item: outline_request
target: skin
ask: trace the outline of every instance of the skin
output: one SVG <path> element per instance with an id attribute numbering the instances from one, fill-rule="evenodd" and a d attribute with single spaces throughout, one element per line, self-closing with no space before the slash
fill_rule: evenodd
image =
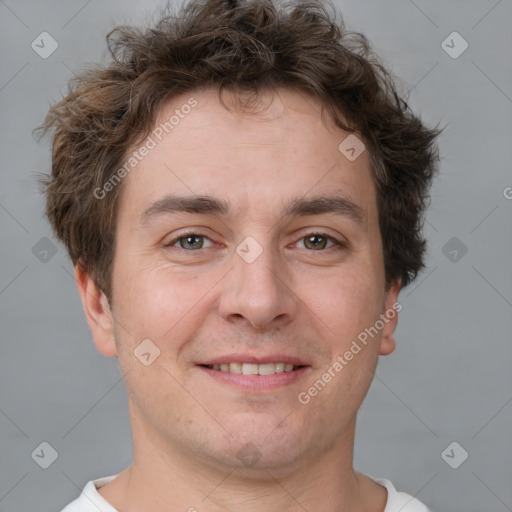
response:
<path id="1" fill-rule="evenodd" d="M 334 126 L 326 114 L 322 122 L 320 103 L 303 93 L 281 88 L 277 94 L 265 93 L 262 113 L 227 112 L 214 91 L 204 90 L 172 98 L 161 110 L 156 126 L 193 96 L 199 104 L 124 179 L 116 231 L 116 247 L 113 266 L 113 312 L 90 276 L 76 268 L 77 283 L 96 346 L 103 355 L 118 358 L 128 391 L 134 455 L 133 464 L 98 492 L 120 512 L 166 510 L 290 512 L 319 509 L 329 512 L 385 510 L 386 489 L 352 468 L 356 414 L 369 388 L 379 356 L 393 352 L 397 315 L 305 406 L 296 398 L 326 372 L 339 355 L 344 354 L 361 331 L 370 326 L 396 302 L 400 288 L 398 281 L 386 289 L 375 189 L 367 150 L 351 163 L 337 148 L 348 134 Z M 270 391 L 243 390 L 218 381 L 199 368 L 196 363 L 234 352 L 257 354 L 282 353 L 302 358 L 311 366 L 293 383 Z M 365 210 L 365 225 L 332 213 L 283 218 L 281 205 L 292 197 L 342 194 Z M 161 215 L 142 226 L 140 216 L 152 203 L 169 193 L 192 196 L 211 195 L 230 203 L 231 215 L 180 213 Z M 149 338 L 160 350 L 159 357 L 146 367 L 133 353 L 142 340 Z M 236 253 L 237 245 L 251 235 L 264 251 L 250 264 Z M 236 456 L 248 442 L 257 447 L 259 459 L 251 468 Z M 307 243 L 311 235 L 324 232 L 348 245 L 342 248 L 320 238 L 319 248 Z M 191 239 L 203 249 L 191 249 L 185 238 L 165 248 L 187 229 L 206 238 Z"/>

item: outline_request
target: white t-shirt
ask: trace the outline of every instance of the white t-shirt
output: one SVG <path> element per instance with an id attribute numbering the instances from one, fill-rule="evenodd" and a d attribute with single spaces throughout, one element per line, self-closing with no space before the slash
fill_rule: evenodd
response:
<path id="1" fill-rule="evenodd" d="M 64 508 L 61 512 L 119 512 L 111 505 L 98 493 L 97 489 L 113 480 L 118 474 L 89 481 L 79 497 Z M 384 512 L 431 512 L 428 508 L 416 499 L 405 493 L 397 491 L 393 485 L 389 480 L 373 478 L 373 480 L 387 489 L 388 495 L 387 503 Z"/>

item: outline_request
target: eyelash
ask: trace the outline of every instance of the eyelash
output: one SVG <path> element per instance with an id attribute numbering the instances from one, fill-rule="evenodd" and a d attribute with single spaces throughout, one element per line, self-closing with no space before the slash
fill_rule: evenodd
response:
<path id="1" fill-rule="evenodd" d="M 326 233 L 313 231 L 315 232 L 308 233 L 302 236 L 299 240 L 302 240 L 308 237 L 316 236 L 320 236 L 334 243 L 332 247 L 323 249 L 316 251 L 312 249 L 305 249 L 312 252 L 327 252 L 332 249 L 339 250 L 348 248 L 346 244 Z M 165 245 L 166 248 L 171 247 L 182 239 L 184 239 L 192 235 L 198 237 L 210 239 L 207 236 L 195 231 L 190 231 L 182 234 Z M 208 248 L 203 248 L 195 250 L 191 249 L 185 249 L 181 247 L 176 248 L 188 252 L 198 252 L 202 250 Z"/>

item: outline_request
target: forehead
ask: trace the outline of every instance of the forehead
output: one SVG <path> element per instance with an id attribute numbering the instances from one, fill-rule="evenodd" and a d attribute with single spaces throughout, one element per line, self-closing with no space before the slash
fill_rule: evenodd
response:
<path id="1" fill-rule="evenodd" d="M 273 210 L 281 212 L 288 199 L 310 196 L 341 195 L 362 208 L 364 214 L 371 216 L 375 206 L 375 193 L 371 172 L 369 156 L 365 150 L 352 162 L 338 148 L 349 134 L 334 125 L 326 113 L 323 117 L 321 104 L 307 94 L 283 88 L 275 94 L 269 92 L 262 95 L 261 100 L 251 111 L 240 111 L 232 101 L 233 97 L 227 91 L 223 97 L 230 110 L 226 109 L 219 101 L 217 92 L 210 90 L 195 91 L 172 98 L 161 108 L 150 136 L 151 142 L 144 141 L 132 151 L 139 153 L 140 160 L 125 179 L 123 205 L 143 216 L 150 206 L 171 193 L 182 196 L 217 196 L 230 205 L 230 213 L 240 217 L 247 213 L 249 209 L 261 219 Z M 145 146 L 151 146 L 150 151 L 141 151 Z"/>

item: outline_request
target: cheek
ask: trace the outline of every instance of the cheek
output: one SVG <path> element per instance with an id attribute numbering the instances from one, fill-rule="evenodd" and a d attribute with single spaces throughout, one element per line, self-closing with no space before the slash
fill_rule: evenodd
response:
<path id="1" fill-rule="evenodd" d="M 304 303 L 313 311 L 320 321 L 318 325 L 323 325 L 329 339 L 334 339 L 340 349 L 345 345 L 350 343 L 363 330 L 374 323 L 382 308 L 381 299 L 376 286 L 372 271 L 369 267 L 367 271 L 349 272 L 340 272 L 327 278 L 314 281 L 305 281 L 300 285 L 302 291 L 300 295 Z"/>
<path id="2" fill-rule="evenodd" d="M 172 339 L 187 331 L 187 324 L 198 324 L 198 318 L 204 310 L 208 293 L 218 280 L 217 274 L 178 271 L 165 264 L 155 265 L 143 267 L 135 265 L 131 267 L 128 263 L 117 266 L 117 284 L 114 298 L 120 320 L 127 328 L 121 335 L 126 338 L 127 330 L 134 343 L 140 343 L 141 339 L 150 338 L 167 347 Z"/>
<path id="3" fill-rule="evenodd" d="M 151 401 L 147 402 L 147 393 L 155 393 L 159 398 L 154 403 L 174 403 L 176 407 L 173 421 L 179 421 L 180 402 L 186 399 L 178 382 L 172 377 L 175 373 L 176 360 L 183 345 L 194 336 L 205 310 L 201 300 L 212 286 L 206 276 L 178 273 L 162 266 L 143 267 L 131 266 L 126 262 L 117 266 L 118 277 L 114 298 L 119 320 L 115 333 L 119 364 L 126 379 L 127 386 L 138 408 L 157 418 L 163 414 Z M 149 352 L 152 362 L 146 366 L 137 357 L 137 349 L 146 338 L 154 342 L 156 349 L 150 344 L 144 345 Z"/>
<path id="4" fill-rule="evenodd" d="M 382 310 L 382 302 L 371 267 L 367 272 L 356 272 L 344 276 L 331 284 L 330 289 L 331 300 L 325 303 L 335 336 L 331 336 L 331 366 L 336 361 L 342 365 L 332 369 L 337 375 L 333 380 L 334 384 L 330 390 L 330 396 L 340 407 L 339 414 L 343 413 L 342 409 L 349 403 L 359 404 L 365 395 L 371 382 L 378 358 L 378 346 L 379 336 L 361 342 L 362 337 L 367 329 L 374 325 Z"/>

